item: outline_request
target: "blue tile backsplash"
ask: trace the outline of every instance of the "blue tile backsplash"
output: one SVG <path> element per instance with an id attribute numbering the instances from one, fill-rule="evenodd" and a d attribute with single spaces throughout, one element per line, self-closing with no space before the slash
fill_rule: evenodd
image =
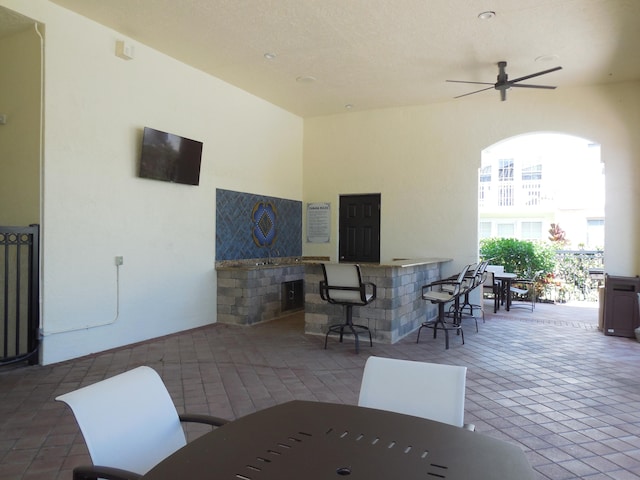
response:
<path id="1" fill-rule="evenodd" d="M 257 258 L 267 258 L 269 250 L 279 257 L 298 257 L 302 255 L 302 202 L 274 197 L 217 189 L 216 194 L 216 261 L 252 259 Z M 261 233 L 257 226 L 262 229 L 263 236 L 259 235 L 255 238 L 256 232 Z M 270 215 L 255 215 L 264 210 Z M 269 228 L 275 229 L 269 234 Z"/>

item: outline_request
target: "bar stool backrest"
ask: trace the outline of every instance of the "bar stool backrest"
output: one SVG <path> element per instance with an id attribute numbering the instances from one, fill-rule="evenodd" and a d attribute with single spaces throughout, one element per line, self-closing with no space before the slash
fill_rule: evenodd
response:
<path id="1" fill-rule="evenodd" d="M 327 263 L 322 265 L 325 278 L 326 288 L 323 289 L 329 302 L 342 304 L 351 303 L 359 305 L 368 303 L 371 299 L 371 294 L 367 294 L 361 278 L 361 273 L 359 265 L 355 264 L 333 264 Z"/>

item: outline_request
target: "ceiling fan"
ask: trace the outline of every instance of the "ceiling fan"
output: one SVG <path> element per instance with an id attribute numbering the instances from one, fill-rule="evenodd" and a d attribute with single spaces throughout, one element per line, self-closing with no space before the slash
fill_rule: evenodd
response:
<path id="1" fill-rule="evenodd" d="M 478 90 L 454 97 L 454 98 L 458 98 L 477 93 L 493 88 L 500 91 L 501 100 L 506 101 L 506 91 L 512 87 L 526 88 L 555 89 L 557 86 L 535 85 L 518 83 L 522 81 L 562 69 L 560 66 L 521 77 L 517 78 L 513 80 L 509 80 L 505 69 L 507 65 L 506 61 L 498 61 L 499 72 L 496 83 L 450 80 L 445 80 L 448 82 L 487 85 L 491 85 L 491 86 Z"/>

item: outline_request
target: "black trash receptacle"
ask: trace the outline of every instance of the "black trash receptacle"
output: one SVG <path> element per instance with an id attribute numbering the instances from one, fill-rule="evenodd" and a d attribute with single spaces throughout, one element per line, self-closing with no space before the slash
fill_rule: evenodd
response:
<path id="1" fill-rule="evenodd" d="M 605 279 L 604 322 L 604 331 L 605 335 L 611 335 L 635 338 L 635 328 L 640 327 L 640 315 L 638 307 L 638 294 L 640 291 L 640 277 L 629 277 L 613 276 L 606 274 Z"/>

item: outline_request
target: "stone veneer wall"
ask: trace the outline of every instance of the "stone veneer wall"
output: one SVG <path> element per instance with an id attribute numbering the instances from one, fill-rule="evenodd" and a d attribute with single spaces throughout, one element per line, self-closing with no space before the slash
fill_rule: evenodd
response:
<path id="1" fill-rule="evenodd" d="M 437 306 L 421 299 L 422 286 L 441 278 L 440 262 L 409 267 L 361 266 L 363 281 L 377 284 L 377 299 L 367 306 L 353 308 L 353 324 L 361 324 L 369 327 L 374 341 L 381 343 L 394 343 L 417 329 L 423 321 L 437 318 Z M 305 265 L 305 333 L 325 335 L 329 325 L 341 323 L 345 321 L 345 313 L 342 306 L 329 304 L 321 299 L 319 292 L 319 283 L 323 278 L 321 265 Z"/>
<path id="2" fill-rule="evenodd" d="M 217 269 L 217 322 L 241 325 L 250 325 L 271 320 L 292 312 L 293 310 L 283 312 L 281 308 L 281 283 L 304 279 L 304 266 L 300 264 L 291 264 L 289 265 L 263 265 L 256 267 L 230 267 Z"/>

